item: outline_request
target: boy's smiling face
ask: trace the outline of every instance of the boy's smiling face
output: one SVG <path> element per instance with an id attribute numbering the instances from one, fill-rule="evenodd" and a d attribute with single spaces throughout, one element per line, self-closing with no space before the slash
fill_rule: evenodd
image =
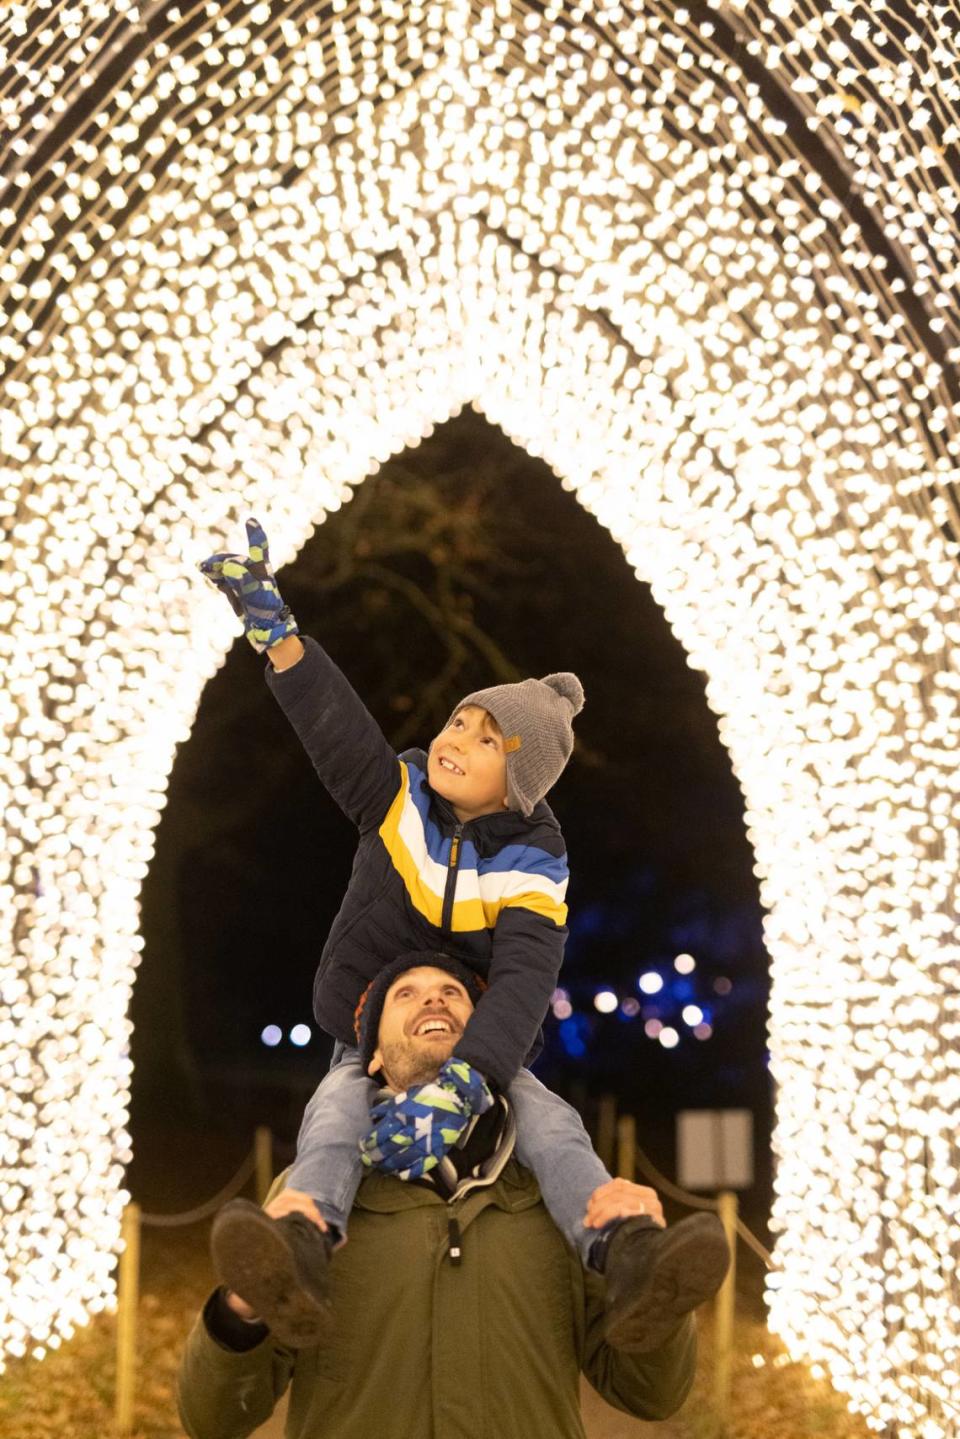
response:
<path id="1" fill-rule="evenodd" d="M 507 807 L 506 753 L 503 736 L 498 725 L 489 712 L 476 705 L 468 705 L 457 712 L 447 728 L 434 739 L 428 755 L 428 780 L 434 791 L 449 801 L 461 823 Z"/>

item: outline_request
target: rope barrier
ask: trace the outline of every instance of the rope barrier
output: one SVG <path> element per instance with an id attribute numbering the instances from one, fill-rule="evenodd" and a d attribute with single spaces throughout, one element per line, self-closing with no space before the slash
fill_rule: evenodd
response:
<path id="1" fill-rule="evenodd" d="M 717 1212 L 718 1202 L 691 1193 L 674 1184 L 659 1172 L 639 1146 L 635 1146 L 635 1161 L 637 1166 L 651 1181 L 657 1189 L 676 1201 L 692 1208 Z M 762 1261 L 768 1269 L 773 1270 L 777 1268 L 770 1253 L 738 1215 L 736 1222 L 737 1234 Z"/>
<path id="2" fill-rule="evenodd" d="M 142 1225 L 161 1228 L 171 1228 L 195 1223 L 212 1215 L 226 1202 L 237 1195 L 248 1182 L 254 1173 L 257 1165 L 257 1158 L 255 1150 L 250 1152 L 234 1176 L 225 1187 L 209 1200 L 193 1209 L 177 1214 L 153 1214 L 141 1213 L 140 1220 Z"/>
<path id="3" fill-rule="evenodd" d="M 768 1269 L 775 1272 L 778 1268 L 771 1254 L 755 1236 L 742 1219 L 738 1217 L 736 1226 L 738 1235 L 761 1260 Z"/>
<path id="4" fill-rule="evenodd" d="M 657 1169 L 638 1145 L 634 1149 L 636 1164 L 658 1191 L 688 1207 L 714 1212 L 718 1211 L 718 1200 L 695 1195 L 672 1183 Z"/>
<path id="5" fill-rule="evenodd" d="M 136 1374 L 136 1335 L 139 1292 L 140 1236 L 142 1226 L 166 1229 L 197 1223 L 213 1214 L 226 1202 L 237 1195 L 255 1175 L 258 1203 L 265 1202 L 272 1178 L 272 1137 L 268 1127 L 260 1126 L 255 1133 L 253 1148 L 229 1182 L 212 1198 L 190 1210 L 175 1214 L 144 1214 L 133 1200 L 125 1207 L 122 1224 L 122 1245 L 118 1286 L 117 1331 L 117 1360 L 115 1406 L 115 1433 L 123 1439 L 133 1433 Z"/>

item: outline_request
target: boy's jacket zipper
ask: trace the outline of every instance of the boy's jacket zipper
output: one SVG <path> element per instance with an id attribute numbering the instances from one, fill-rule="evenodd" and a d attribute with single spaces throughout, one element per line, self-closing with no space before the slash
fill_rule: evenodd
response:
<path id="1" fill-rule="evenodd" d="M 452 925 L 452 913 L 456 886 L 457 872 L 459 864 L 463 824 L 457 822 L 452 840 L 443 900 L 441 919 L 441 929 L 445 932 L 449 932 Z"/>

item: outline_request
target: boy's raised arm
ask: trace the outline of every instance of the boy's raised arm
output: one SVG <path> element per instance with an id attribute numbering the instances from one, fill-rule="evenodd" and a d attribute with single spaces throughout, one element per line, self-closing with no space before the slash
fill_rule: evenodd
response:
<path id="1" fill-rule="evenodd" d="M 243 622 L 245 636 L 255 650 L 268 656 L 267 681 L 299 736 L 322 782 L 342 810 L 362 831 L 381 823 L 401 783 L 399 764 L 384 735 L 340 670 L 314 640 L 301 640 L 295 618 L 282 600 L 270 562 L 267 536 L 257 520 L 247 520 L 248 554 L 217 553 L 200 564 L 201 573 L 223 594 Z"/>
<path id="2" fill-rule="evenodd" d="M 302 655 L 286 668 L 268 666 L 266 681 L 294 729 L 322 782 L 344 813 L 363 831 L 380 825 L 396 794 L 402 779 L 398 760 L 376 722 L 344 675 L 317 642 L 308 637 L 294 641 L 302 647 Z"/>

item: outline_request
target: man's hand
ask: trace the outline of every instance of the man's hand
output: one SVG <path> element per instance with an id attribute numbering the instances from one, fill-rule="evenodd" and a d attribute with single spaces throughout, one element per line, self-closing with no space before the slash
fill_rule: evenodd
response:
<path id="1" fill-rule="evenodd" d="M 246 556 L 224 552 L 215 554 L 200 563 L 200 571 L 228 600 L 235 612 L 243 620 L 245 637 L 258 652 L 268 651 L 286 639 L 299 633 L 296 621 L 280 595 L 269 559 L 269 547 L 265 532 L 256 519 L 248 519 L 246 525 L 249 552 Z"/>
<path id="2" fill-rule="evenodd" d="M 271 1217 L 277 1219 L 293 1213 L 301 1213 L 314 1222 L 322 1231 L 327 1232 L 327 1226 L 314 1201 L 307 1193 L 290 1189 L 283 1189 L 271 1202 L 264 1207 L 264 1212 Z M 247 1322 L 256 1322 L 258 1317 L 252 1307 L 233 1291 L 227 1290 L 225 1294 L 226 1303 L 236 1315 Z"/>
<path id="3" fill-rule="evenodd" d="M 595 1190 L 589 1198 L 584 1221 L 585 1227 L 598 1229 L 615 1219 L 647 1215 L 663 1228 L 665 1224 L 661 1203 L 655 1189 L 633 1183 L 623 1178 L 614 1178 Z"/>
<path id="4" fill-rule="evenodd" d="M 463 1060 L 448 1059 L 440 1068 L 436 1081 L 412 1087 L 381 1102 L 370 1111 L 375 1126 L 360 1144 L 362 1164 L 367 1167 L 394 1174 L 405 1180 L 422 1176 L 435 1166 L 447 1151 L 457 1143 L 473 1116 L 481 1114 L 493 1104 L 493 1097 L 482 1075 Z"/>

